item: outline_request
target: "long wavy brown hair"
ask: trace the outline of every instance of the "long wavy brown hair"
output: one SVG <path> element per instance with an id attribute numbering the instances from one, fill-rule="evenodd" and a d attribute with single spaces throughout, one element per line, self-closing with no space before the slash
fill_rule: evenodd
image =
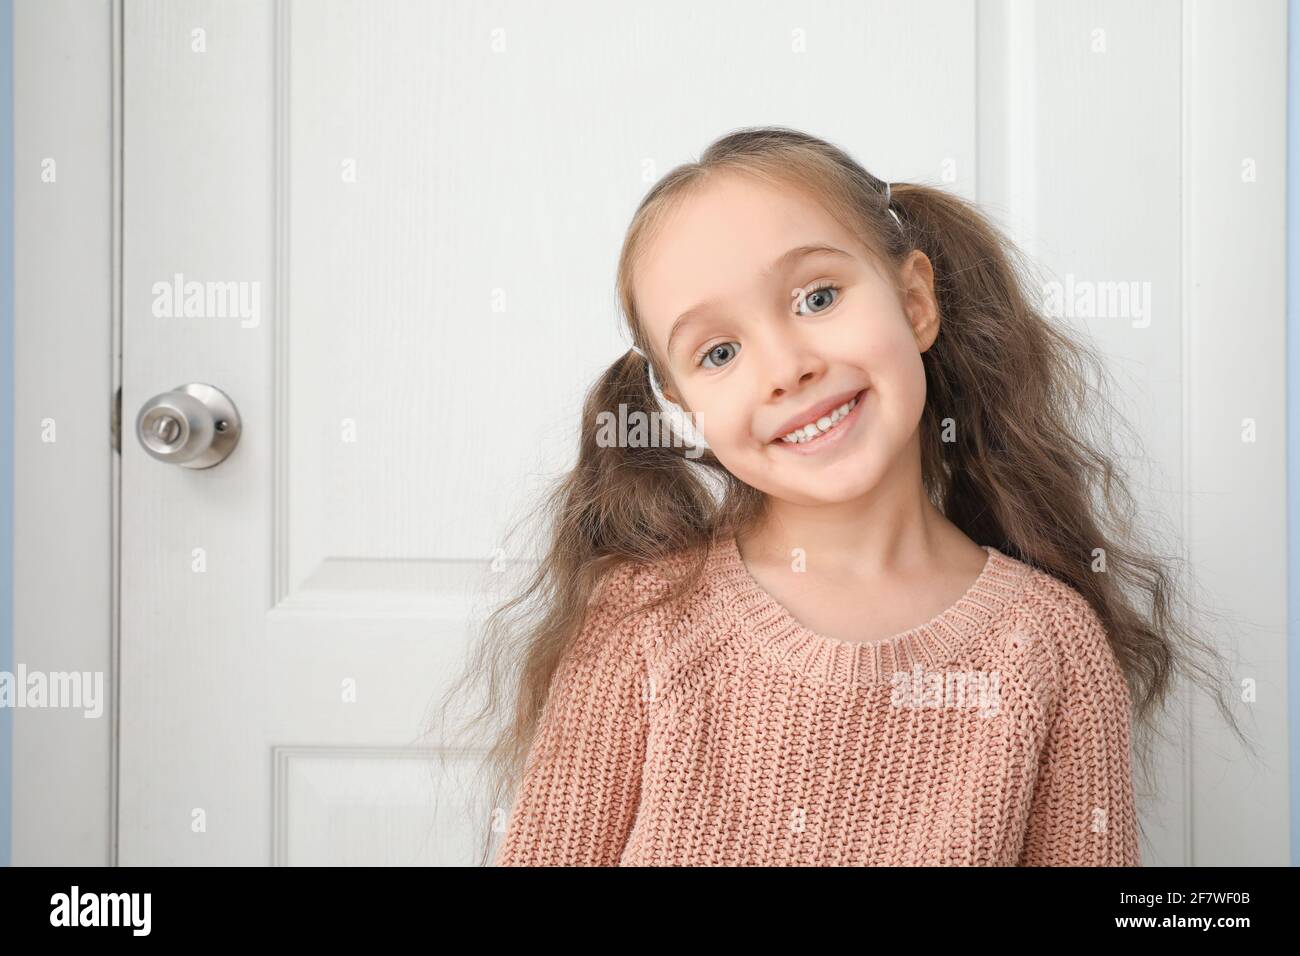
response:
<path id="1" fill-rule="evenodd" d="M 1176 678 L 1187 677 L 1207 691 L 1239 739 L 1253 752 L 1226 700 L 1230 670 L 1188 611 L 1192 577 L 1176 547 L 1159 550 L 1137 518 L 1135 503 L 1111 442 L 1130 431 L 1105 396 L 1112 388 L 1105 364 L 1094 349 L 1043 315 L 1037 274 L 1015 246 L 972 204 L 938 187 L 912 183 L 884 183 L 833 144 L 789 128 L 741 129 L 712 142 L 698 161 L 677 166 L 654 185 L 638 206 L 626 233 L 617 269 L 617 294 L 629 335 L 648 359 L 629 349 L 586 392 L 577 462 L 508 535 L 540 528 L 536 567 L 487 618 L 464 673 L 452 684 L 429 731 L 442 753 L 463 732 L 485 758 L 487 807 L 470 813 L 484 825 L 481 863 L 486 863 L 520 779 L 556 667 L 582 627 L 590 602 L 605 574 L 627 562 L 652 563 L 671 556 L 684 571 L 650 607 L 675 600 L 698 586 L 711 545 L 722 535 L 745 534 L 763 522 L 767 497 L 736 478 L 707 449 L 676 447 L 607 447 L 597 442 L 597 415 L 625 406 L 648 413 L 662 410 L 648 375 L 647 360 L 661 384 L 673 382 L 667 366 L 651 347 L 633 296 L 633 278 L 640 254 L 666 214 L 720 174 L 737 173 L 808 191 L 894 275 L 910 250 L 919 249 L 931 260 L 941 323 L 937 340 L 923 355 L 927 399 L 919 425 L 924 485 L 936 507 L 969 537 L 1052 575 L 1084 595 L 1103 623 L 1132 695 L 1140 793 L 1151 777 L 1152 748 Z M 480 684 L 487 694 L 456 732 L 448 728 L 454 700 Z M 961 418 L 960 441 L 942 441 L 943 419 Z M 1097 554 L 1105 553 L 1106 574 L 1092 570 Z"/>

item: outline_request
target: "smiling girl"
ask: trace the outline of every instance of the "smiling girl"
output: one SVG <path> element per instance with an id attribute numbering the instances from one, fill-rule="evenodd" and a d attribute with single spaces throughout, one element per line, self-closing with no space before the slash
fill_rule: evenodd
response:
<path id="1" fill-rule="evenodd" d="M 552 539 L 529 586 L 492 617 L 473 672 L 496 666 L 491 687 L 514 681 L 508 720 L 490 752 L 513 808 L 496 813 L 497 865 L 1139 865 L 1140 858 L 1129 727 L 1159 709 L 1175 672 L 1201 678 L 1220 699 L 1212 649 L 1182 627 L 1171 612 L 1176 576 L 1137 543 L 1114 464 L 1087 439 L 1084 410 L 1094 406 L 1080 362 L 1092 355 L 1038 313 L 1014 250 L 973 205 L 937 188 L 880 181 L 832 144 L 783 127 L 733 132 L 657 183 L 634 214 L 618 266 L 618 292 L 635 347 L 614 362 L 587 396 L 578 462 L 550 499 Z M 707 449 L 594 441 L 596 417 L 620 407 L 660 413 L 669 402 L 690 414 Z M 535 616 L 509 625 L 507 614 L 524 608 Z"/>

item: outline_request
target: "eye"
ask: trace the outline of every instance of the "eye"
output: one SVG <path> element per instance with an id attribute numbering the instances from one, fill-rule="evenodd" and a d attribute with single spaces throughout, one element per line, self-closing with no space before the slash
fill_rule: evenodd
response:
<path id="1" fill-rule="evenodd" d="M 812 313 L 800 311 L 799 315 L 817 314 L 827 309 L 838 299 L 839 287 L 829 282 L 824 282 L 803 290 L 802 302 L 814 306 L 814 310 Z M 800 298 L 796 297 L 796 303 L 800 303 Z"/>
<path id="2" fill-rule="evenodd" d="M 699 367 L 719 367 L 717 366 L 708 366 L 703 363 L 712 358 L 716 358 L 720 351 L 725 356 L 727 350 L 738 351 L 739 347 L 739 343 L 733 342 L 723 342 L 710 347 L 699 356 L 695 364 Z M 725 358 L 723 364 L 731 359 Z"/>

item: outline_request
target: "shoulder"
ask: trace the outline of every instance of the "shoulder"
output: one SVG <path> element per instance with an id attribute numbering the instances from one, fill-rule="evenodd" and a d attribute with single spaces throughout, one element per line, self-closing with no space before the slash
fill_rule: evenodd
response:
<path id="1" fill-rule="evenodd" d="M 604 576 L 603 583 L 610 596 L 621 601 L 654 601 L 671 595 L 678 604 L 697 600 L 708 591 L 717 562 L 715 558 L 717 551 L 702 545 L 696 551 L 674 551 L 652 560 L 624 560 Z"/>
<path id="2" fill-rule="evenodd" d="M 1043 619 L 1059 624 L 1100 622 L 1097 615 L 1085 596 L 1075 587 L 1045 570 L 1026 564 L 1028 570 L 1024 591 L 1025 599 Z"/>
<path id="3" fill-rule="evenodd" d="M 1032 641 L 1050 644 L 1055 652 L 1065 642 L 1080 635 L 1095 642 L 1099 638 L 1105 643 L 1105 633 L 1099 616 L 1086 598 L 1077 589 L 1043 568 L 999 550 L 1001 573 L 994 577 L 999 591 L 1003 594 L 1008 624 L 1018 633 Z"/>
<path id="4" fill-rule="evenodd" d="M 1032 603 L 1037 616 L 1042 620 L 1045 632 L 1056 648 L 1063 652 L 1095 654 L 1103 649 L 1109 654 L 1110 646 L 1106 629 L 1100 615 L 1087 598 L 1075 587 L 1040 569 L 1034 569 L 1031 586 L 1026 589 L 1028 600 Z"/>
<path id="5" fill-rule="evenodd" d="M 586 654 L 600 650 L 637 651 L 645 655 L 686 611 L 691 599 L 673 595 L 673 586 L 677 576 L 689 569 L 688 563 L 675 556 L 655 561 L 622 560 L 604 572 L 594 589 L 588 604 L 580 644 Z"/>
<path id="6" fill-rule="evenodd" d="M 653 561 L 624 559 L 603 574 L 593 594 L 592 603 L 611 611 L 642 612 L 651 610 L 649 606 L 659 602 L 671 593 L 673 583 L 685 567 L 684 561 L 676 556 Z"/>
<path id="7" fill-rule="evenodd" d="M 647 662 L 652 666 L 666 666 L 684 647 L 693 645 L 698 637 L 712 633 L 723 623 L 724 608 L 716 591 L 717 551 L 706 547 L 693 551 L 675 551 L 650 561 L 626 561 L 608 574 L 602 588 L 601 605 L 625 620 L 624 628 L 636 632 Z"/>
<path id="8" fill-rule="evenodd" d="M 1060 690 L 1067 694 L 1091 694 L 1128 698 L 1127 683 L 1111 642 L 1111 637 L 1101 616 L 1089 600 L 1078 589 L 1043 570 L 1034 567 L 1023 598 L 1027 610 L 1036 622 L 1049 652 Z"/>

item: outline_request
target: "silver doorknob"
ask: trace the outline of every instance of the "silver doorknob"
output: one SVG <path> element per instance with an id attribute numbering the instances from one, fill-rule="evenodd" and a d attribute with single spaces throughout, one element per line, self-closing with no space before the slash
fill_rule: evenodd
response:
<path id="1" fill-rule="evenodd" d="M 155 396 L 146 402 L 137 416 L 136 431 L 141 444 L 150 455 L 162 461 L 196 469 L 210 468 L 224 460 L 237 444 L 241 428 L 238 411 L 228 396 L 214 386 L 192 382 Z"/>

